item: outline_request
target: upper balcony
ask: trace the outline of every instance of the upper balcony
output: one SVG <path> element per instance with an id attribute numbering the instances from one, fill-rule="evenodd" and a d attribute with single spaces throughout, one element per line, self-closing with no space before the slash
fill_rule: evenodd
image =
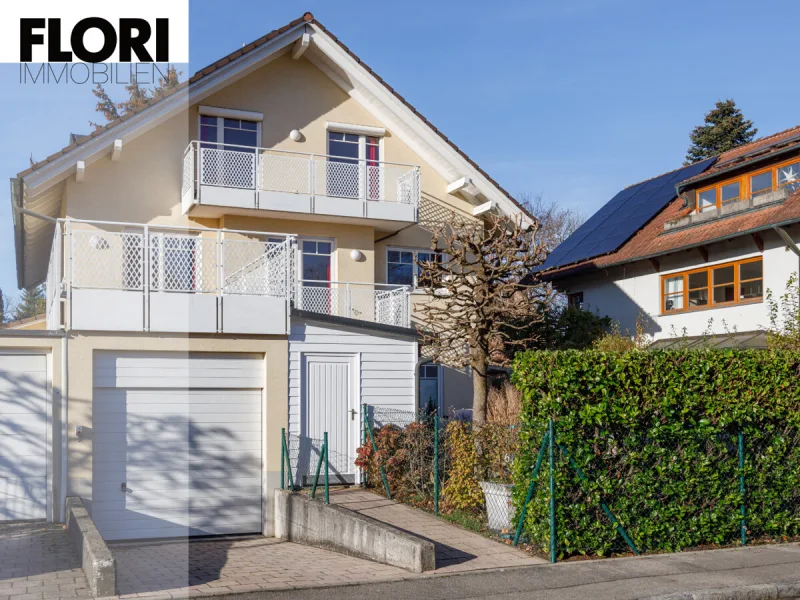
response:
<path id="1" fill-rule="evenodd" d="M 369 224 L 392 232 L 417 222 L 420 193 L 420 171 L 418 166 L 276 150 L 192 141 L 183 156 L 182 211 L 200 217 L 217 217 L 233 211 L 256 215 L 271 211 L 269 216 L 292 219 L 312 217 L 321 221 Z"/>
<path id="2" fill-rule="evenodd" d="M 344 283 L 329 281 L 299 281 L 296 274 L 297 250 L 296 237 L 286 234 L 65 219 L 56 223 L 46 283 L 47 329 L 67 330 L 287 335 L 292 307 L 304 311 L 401 327 L 410 327 L 409 288 L 368 283 Z"/>

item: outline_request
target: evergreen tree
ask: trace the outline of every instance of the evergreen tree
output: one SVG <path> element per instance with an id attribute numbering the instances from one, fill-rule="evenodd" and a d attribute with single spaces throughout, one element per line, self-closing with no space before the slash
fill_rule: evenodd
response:
<path id="1" fill-rule="evenodd" d="M 744 119 L 741 111 L 732 99 L 727 99 L 723 101 L 718 101 L 713 109 L 705 115 L 704 124 L 695 127 L 690 136 L 691 144 L 687 152 L 684 163 L 685 165 L 714 156 L 750 142 L 754 139 L 757 133 L 757 129 L 753 127 L 752 121 Z"/>
<path id="2" fill-rule="evenodd" d="M 98 84 L 92 92 L 98 100 L 95 110 L 103 115 L 107 122 L 111 122 L 124 115 L 147 106 L 151 101 L 160 99 L 167 95 L 173 89 L 179 86 L 181 73 L 173 65 L 169 65 L 165 76 L 159 78 L 158 84 L 153 88 L 152 92 L 139 84 L 135 77 L 132 77 L 131 82 L 125 87 L 128 97 L 126 101 L 119 103 L 114 102 L 102 85 Z M 90 125 L 97 127 L 98 123 L 90 122 Z"/>
<path id="3" fill-rule="evenodd" d="M 34 288 L 24 290 L 15 308 L 13 318 L 15 320 L 20 320 L 36 316 L 45 313 L 45 287 L 41 285 Z"/>
<path id="4" fill-rule="evenodd" d="M 5 304 L 5 298 L 3 293 L 0 288 L 0 325 L 2 325 L 6 322 L 5 313 L 6 308 Z"/>

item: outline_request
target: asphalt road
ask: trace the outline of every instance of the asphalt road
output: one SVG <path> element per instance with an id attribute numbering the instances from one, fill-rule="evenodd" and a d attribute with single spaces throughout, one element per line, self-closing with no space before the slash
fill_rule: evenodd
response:
<path id="1" fill-rule="evenodd" d="M 769 583 L 800 583 L 800 544 L 781 545 L 605 560 L 596 560 L 500 570 L 483 571 L 457 575 L 413 577 L 402 581 L 324 588 L 302 589 L 277 592 L 264 592 L 234 596 L 243 600 L 275 600 L 289 598 L 301 600 L 450 600 L 488 598 L 503 600 L 535 599 L 586 600 L 597 598 L 621 600 L 636 599 L 678 592 L 746 586 Z"/>

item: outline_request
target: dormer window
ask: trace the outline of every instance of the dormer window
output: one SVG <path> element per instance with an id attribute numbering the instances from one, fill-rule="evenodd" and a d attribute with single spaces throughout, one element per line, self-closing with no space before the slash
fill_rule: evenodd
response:
<path id="1" fill-rule="evenodd" d="M 800 189 L 800 160 L 795 159 L 754 172 L 749 173 L 697 190 L 697 212 L 719 208 L 739 201 L 762 196 L 771 192 L 785 189 L 790 193 Z"/>

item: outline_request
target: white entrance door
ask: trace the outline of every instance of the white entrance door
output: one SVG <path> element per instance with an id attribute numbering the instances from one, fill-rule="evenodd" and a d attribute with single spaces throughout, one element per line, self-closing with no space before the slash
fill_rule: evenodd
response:
<path id="1" fill-rule="evenodd" d="M 257 533 L 262 531 L 262 391 L 264 379 L 264 356 L 239 354 L 208 355 L 179 353 L 104 353 L 95 356 L 93 412 L 93 484 L 92 517 L 105 540 L 218 534 Z"/>
<path id="2" fill-rule="evenodd" d="M 47 519 L 48 396 L 47 356 L 43 355 L 23 354 L 0 354 L 0 520 Z"/>
<path id="3" fill-rule="evenodd" d="M 308 465 L 306 469 L 307 476 L 313 480 L 324 433 L 328 433 L 329 473 L 331 482 L 342 483 L 354 483 L 357 469 L 354 464 L 358 430 L 358 409 L 354 391 L 355 362 L 353 356 L 318 355 L 304 354 L 303 359 L 303 405 L 304 409 L 302 438 L 309 438 L 306 444 L 301 443 L 301 453 L 310 454 L 302 462 Z"/>

